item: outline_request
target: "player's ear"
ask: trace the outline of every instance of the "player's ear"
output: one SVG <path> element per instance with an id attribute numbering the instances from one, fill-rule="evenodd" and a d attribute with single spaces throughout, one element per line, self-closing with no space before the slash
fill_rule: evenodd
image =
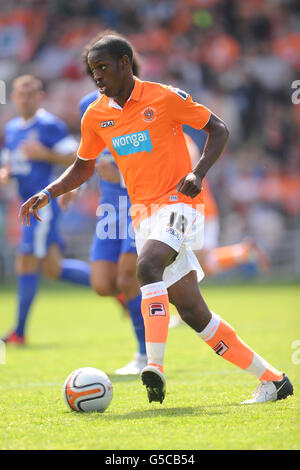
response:
<path id="1" fill-rule="evenodd" d="M 121 59 L 121 63 L 124 68 L 128 68 L 126 67 L 131 66 L 131 62 L 128 56 L 126 55 L 127 54 L 123 55 Z"/>

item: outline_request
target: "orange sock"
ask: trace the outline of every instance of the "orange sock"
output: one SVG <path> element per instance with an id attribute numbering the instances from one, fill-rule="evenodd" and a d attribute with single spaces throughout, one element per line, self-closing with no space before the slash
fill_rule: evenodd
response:
<path id="1" fill-rule="evenodd" d="M 246 262 L 249 257 L 249 248 L 248 244 L 244 243 L 239 243 L 229 246 L 219 247 L 212 250 L 208 252 L 204 259 L 203 268 L 205 272 L 209 275 L 213 275 L 235 267 Z"/>
<path id="2" fill-rule="evenodd" d="M 281 380 L 283 375 L 281 372 L 274 368 L 255 352 L 245 343 L 238 337 L 235 331 L 228 323 L 212 312 L 212 318 L 204 330 L 198 334 L 216 353 L 228 361 L 249 373 L 262 381 Z"/>
<path id="3" fill-rule="evenodd" d="M 148 359 L 148 365 L 156 365 L 163 372 L 164 355 L 168 332 L 169 321 L 170 317 L 169 310 L 169 302 L 167 290 L 163 281 L 145 285 L 141 288 L 142 296 L 141 310 L 144 319 L 145 331 L 146 350 Z"/>

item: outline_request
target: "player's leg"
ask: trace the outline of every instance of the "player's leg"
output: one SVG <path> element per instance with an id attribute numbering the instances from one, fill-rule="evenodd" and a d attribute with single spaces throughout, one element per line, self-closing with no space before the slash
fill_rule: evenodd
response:
<path id="1" fill-rule="evenodd" d="M 39 258 L 46 253 L 46 242 L 49 230 L 49 224 L 32 219 L 30 227 L 25 226 L 21 228 L 21 239 L 19 247 L 19 252 L 16 258 L 17 290 L 17 301 L 16 324 L 13 333 L 4 338 L 7 342 L 24 343 L 25 339 L 25 332 L 32 304 L 35 298 L 38 288 L 38 278 Z M 47 216 L 48 213 L 51 214 L 51 208 L 45 211 L 43 207 L 41 217 Z"/>
<path id="2" fill-rule="evenodd" d="M 141 377 L 144 385 L 146 386 L 149 402 L 156 401 L 163 402 L 166 391 L 166 382 L 163 370 L 165 350 L 167 340 L 170 315 L 169 312 L 169 300 L 166 285 L 163 279 L 163 274 L 166 266 L 172 263 L 177 254 L 175 250 L 166 244 L 156 240 L 148 240 L 145 244 L 139 256 L 137 264 L 137 274 L 141 286 L 142 298 L 142 302 L 141 307 L 144 320 L 145 330 L 145 336 L 148 365 L 142 370 Z"/>
<path id="3" fill-rule="evenodd" d="M 112 261 L 102 260 L 95 260 L 91 262 L 91 285 L 94 291 L 100 296 L 116 296 L 118 292 L 116 280 L 117 278 L 117 263 Z"/>
<path id="4" fill-rule="evenodd" d="M 25 334 L 27 323 L 31 308 L 33 302 L 38 289 L 38 261 L 35 256 L 28 254 L 28 255 L 20 253 L 16 258 L 17 288 L 17 299 L 16 322 L 12 332 L 2 339 L 7 343 L 24 344 L 25 340 Z"/>
<path id="5" fill-rule="evenodd" d="M 46 256 L 41 261 L 41 267 L 44 275 L 50 279 L 57 279 L 81 285 L 90 286 L 91 269 L 89 263 L 76 259 L 64 259 L 62 256 L 60 246 L 55 242 L 50 245 Z"/>
<path id="6" fill-rule="evenodd" d="M 90 256 L 91 268 L 91 285 L 94 291 L 100 296 L 115 296 L 118 294 L 117 281 L 117 266 L 120 250 L 120 244 L 118 240 L 109 238 L 103 239 L 98 237 L 97 233 L 95 233 L 92 244 Z"/>
<path id="7" fill-rule="evenodd" d="M 164 358 L 170 316 L 169 311 L 169 301 L 167 288 L 175 283 L 193 269 L 197 271 L 200 280 L 203 276 L 203 272 L 191 250 L 187 251 L 185 244 L 188 239 L 195 238 L 198 232 L 202 234 L 203 226 L 203 214 L 184 204 L 179 203 L 169 206 L 165 206 L 148 218 L 143 220 L 136 231 L 136 241 L 138 254 L 137 271 L 138 279 L 141 286 L 142 298 L 142 313 L 144 318 L 146 346 L 148 360 L 148 364 L 140 375 L 147 390 L 149 401 L 163 401 L 165 395 Z"/>
<path id="8" fill-rule="evenodd" d="M 114 371 L 119 375 L 134 375 L 140 373 L 147 363 L 147 359 L 145 341 L 145 334 L 144 321 L 141 312 L 141 299 L 140 288 L 137 280 L 136 269 L 137 254 L 134 246 L 131 252 L 127 251 L 121 254 L 119 260 L 118 265 L 117 284 L 118 288 L 124 295 L 126 306 L 130 315 L 134 331 L 138 345 L 138 349 L 133 360 L 123 367 Z M 128 245 L 127 248 L 129 250 Z"/>
<path id="9" fill-rule="evenodd" d="M 39 253 L 39 258 L 43 259 L 42 268 L 45 275 L 53 279 L 57 279 L 81 285 L 90 286 L 90 265 L 82 260 L 74 259 L 63 259 L 61 254 L 64 248 L 64 243 L 60 234 L 58 225 L 61 213 L 55 198 L 50 204 L 41 209 L 41 217 L 43 222 L 38 224 L 38 232 L 36 235 L 36 243 Z"/>
<path id="10" fill-rule="evenodd" d="M 214 252 L 214 249 L 218 246 L 219 240 L 219 231 L 220 227 L 219 222 L 219 218 L 216 216 L 205 216 L 204 233 L 204 240 L 199 239 L 200 247 L 194 246 L 194 252 L 202 268 L 207 275 L 212 275 L 213 273 L 208 270 L 207 258 L 209 254 Z M 185 324 L 180 315 L 175 314 L 171 316 L 170 321 L 169 328 L 173 328 Z"/>
<path id="11" fill-rule="evenodd" d="M 243 341 L 239 337 L 236 333 L 233 327 L 220 317 L 209 310 L 200 292 L 195 272 L 191 272 L 168 289 L 170 301 L 177 307 L 179 313 L 185 322 L 194 329 L 201 339 L 205 341 L 217 354 L 257 378 L 263 384 L 260 388 L 260 394 L 253 402 L 273 400 L 284 398 L 293 393 L 293 389 L 288 379 L 283 373 L 272 366 L 254 351 Z"/>

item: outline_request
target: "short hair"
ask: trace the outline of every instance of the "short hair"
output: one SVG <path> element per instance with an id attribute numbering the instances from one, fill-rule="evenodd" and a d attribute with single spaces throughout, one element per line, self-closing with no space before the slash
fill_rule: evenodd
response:
<path id="1" fill-rule="evenodd" d="M 140 72 L 140 59 L 138 54 L 133 46 L 127 41 L 125 37 L 115 31 L 111 30 L 107 30 L 93 38 L 90 42 L 85 48 L 82 55 L 86 69 L 87 73 L 92 76 L 92 73 L 89 66 L 88 61 L 88 53 L 95 50 L 99 50 L 104 48 L 108 50 L 109 54 L 113 57 L 117 59 L 121 59 L 125 55 L 127 55 L 132 65 L 132 70 L 134 75 L 139 76 Z"/>
<path id="2" fill-rule="evenodd" d="M 12 88 L 14 89 L 19 86 L 26 86 L 30 85 L 34 87 L 36 92 L 37 91 L 42 91 L 43 89 L 43 84 L 41 80 L 32 75 L 28 74 L 24 75 L 22 75 L 13 80 L 12 84 Z"/>

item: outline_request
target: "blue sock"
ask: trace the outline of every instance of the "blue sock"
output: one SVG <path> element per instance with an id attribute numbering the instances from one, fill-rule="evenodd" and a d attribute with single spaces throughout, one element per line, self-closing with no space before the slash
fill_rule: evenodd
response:
<path id="1" fill-rule="evenodd" d="M 141 295 L 137 296 L 126 303 L 133 325 L 136 337 L 138 342 L 139 348 L 139 354 L 146 354 L 145 335 L 144 320 L 141 311 Z"/>
<path id="2" fill-rule="evenodd" d="M 24 334 L 26 323 L 29 313 L 32 302 L 36 294 L 38 286 L 38 276 L 35 272 L 30 274 L 19 275 L 18 280 L 18 302 L 17 323 L 16 332 L 19 336 L 23 336 Z"/>
<path id="3" fill-rule="evenodd" d="M 81 260 L 75 259 L 63 259 L 61 265 L 61 270 L 60 279 L 71 282 L 77 284 L 88 286 L 90 286 L 90 272 L 91 272 L 89 264 Z"/>

